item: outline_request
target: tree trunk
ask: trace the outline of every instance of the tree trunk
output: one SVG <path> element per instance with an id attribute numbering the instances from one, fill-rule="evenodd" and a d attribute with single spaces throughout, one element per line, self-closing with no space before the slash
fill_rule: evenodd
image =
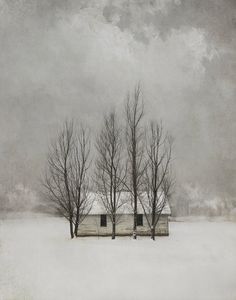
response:
<path id="1" fill-rule="evenodd" d="M 151 225 L 152 223 L 151 228 L 151 239 L 155 240 L 155 225 L 154 225 L 156 220 L 155 216 L 156 212 L 156 202 L 154 199 L 152 207 L 152 216 Z M 155 198 L 155 195 L 154 196 Z"/>
<path id="2" fill-rule="evenodd" d="M 72 240 L 74 238 L 73 225 L 72 219 L 70 219 L 69 223 L 70 221 L 70 234 Z"/>
<path id="3" fill-rule="evenodd" d="M 78 233 L 79 221 L 79 216 L 77 211 L 76 216 L 75 225 L 74 230 L 74 234 L 77 238 L 78 237 Z M 77 209 L 78 211 L 78 208 Z"/>
<path id="4" fill-rule="evenodd" d="M 134 217 L 133 232 L 133 238 L 136 239 L 137 239 L 137 203 L 135 199 L 134 208 Z"/>
<path id="5" fill-rule="evenodd" d="M 154 225 L 151 229 L 151 239 L 155 240 L 155 228 Z"/>
<path id="6" fill-rule="evenodd" d="M 75 225 L 74 229 L 74 233 L 75 237 L 78 237 L 78 222 L 76 222 Z"/>
<path id="7" fill-rule="evenodd" d="M 116 226 L 115 221 L 113 221 L 112 226 L 112 239 L 115 239 L 116 235 Z"/>

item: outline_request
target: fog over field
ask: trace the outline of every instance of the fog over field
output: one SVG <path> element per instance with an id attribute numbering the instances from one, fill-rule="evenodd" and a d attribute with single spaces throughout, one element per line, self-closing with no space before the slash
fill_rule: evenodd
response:
<path id="1" fill-rule="evenodd" d="M 236 187 L 235 183 L 236 169 L 236 116 L 236 51 L 236 2 L 232 0 L 200 0 L 133 1 L 121 0 L 117 1 L 29 0 L 0 0 L 0 166 L 0 198 L 11 202 L 20 190 L 31 195 L 31 200 L 37 200 L 40 188 L 39 179 L 44 169 L 49 140 L 64 119 L 73 117 L 86 122 L 95 131 L 99 126 L 102 115 L 111 105 L 122 112 L 125 95 L 139 82 L 146 105 L 145 109 L 146 117 L 162 119 L 164 125 L 174 137 L 174 167 L 176 175 L 176 198 L 180 201 L 184 199 L 202 202 L 219 203 L 223 199 L 231 207 L 235 199 Z"/>

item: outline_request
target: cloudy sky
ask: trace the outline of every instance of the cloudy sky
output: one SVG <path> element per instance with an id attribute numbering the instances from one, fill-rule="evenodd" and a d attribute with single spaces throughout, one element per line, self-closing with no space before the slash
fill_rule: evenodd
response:
<path id="1" fill-rule="evenodd" d="M 235 180 L 236 172 L 236 0 L 129 0 L 110 1 L 106 0 L 89 1 L 55 0 L 0 0 L 0 167 L 0 189 L 9 189 L 20 182 L 35 189 L 44 166 L 48 141 L 64 118 L 73 117 L 86 121 L 88 125 L 98 127 L 101 116 L 111 105 L 121 108 L 127 91 L 132 89 L 136 83 L 140 81 L 146 106 L 146 117 L 161 119 L 165 126 L 175 138 L 174 157 L 178 185 L 191 184 L 197 185 L 217 195 L 232 196 L 236 194 Z"/>

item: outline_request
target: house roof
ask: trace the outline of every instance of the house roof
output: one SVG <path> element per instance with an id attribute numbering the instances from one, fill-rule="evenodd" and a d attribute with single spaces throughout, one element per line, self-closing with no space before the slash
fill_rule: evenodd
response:
<path id="1" fill-rule="evenodd" d="M 92 192 L 90 192 L 89 197 L 93 204 L 89 214 L 92 215 L 102 214 L 106 214 L 107 213 L 105 208 L 102 202 L 101 197 L 98 193 Z M 124 214 L 131 214 L 134 212 L 133 211 L 130 199 L 130 193 L 126 192 L 122 192 L 120 195 L 120 201 L 124 204 L 118 209 L 117 213 Z M 171 210 L 168 201 L 167 200 L 161 214 L 164 215 L 169 215 L 171 214 Z M 144 192 L 141 196 L 142 198 L 142 202 L 143 204 L 148 203 L 148 199 L 146 194 Z M 141 204 L 139 200 L 137 209 L 138 213 L 144 213 L 142 205 Z"/>

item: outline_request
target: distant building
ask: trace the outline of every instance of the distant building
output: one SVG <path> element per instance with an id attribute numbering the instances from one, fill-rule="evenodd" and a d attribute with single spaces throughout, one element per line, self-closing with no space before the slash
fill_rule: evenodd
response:
<path id="1" fill-rule="evenodd" d="M 81 236 L 111 236 L 112 230 L 112 224 L 110 218 L 105 209 L 98 194 L 94 193 L 90 193 L 90 197 L 92 197 L 93 203 L 92 209 L 88 215 L 83 221 L 80 225 L 78 233 Z M 131 205 L 129 199 L 129 193 L 123 191 L 122 196 L 123 200 L 126 202 L 118 212 L 117 215 L 118 222 L 116 226 L 116 235 L 121 236 L 131 236 L 133 233 L 133 214 Z M 156 235 L 161 236 L 169 236 L 169 217 L 171 213 L 170 207 L 168 201 L 162 211 L 161 215 L 156 228 Z M 137 235 L 150 235 L 150 230 L 142 207 L 139 203 L 138 207 L 137 224 Z"/>

